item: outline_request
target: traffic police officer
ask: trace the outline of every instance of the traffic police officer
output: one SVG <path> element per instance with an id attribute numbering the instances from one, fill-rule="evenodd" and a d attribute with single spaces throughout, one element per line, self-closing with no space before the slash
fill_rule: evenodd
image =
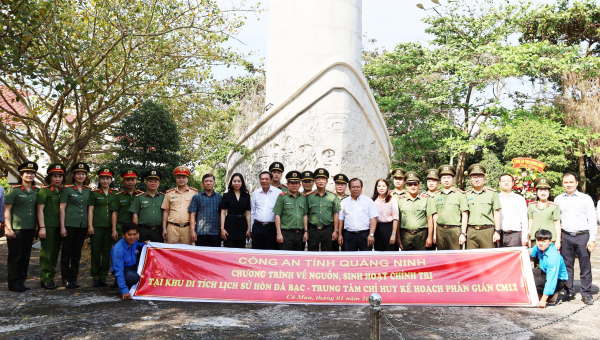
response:
<path id="1" fill-rule="evenodd" d="M 398 243 L 401 248 L 406 251 L 413 250 L 424 250 L 433 243 L 433 226 L 432 217 L 427 215 L 427 207 L 431 202 L 428 195 L 419 193 L 421 178 L 415 171 L 408 171 L 405 176 L 405 180 L 408 193 L 398 197 L 398 205 L 400 213 L 400 239 Z"/>
<path id="2" fill-rule="evenodd" d="M 433 236 L 433 241 L 437 246 L 437 250 L 459 250 L 466 241 L 466 236 L 468 217 L 468 207 L 466 197 L 464 191 L 454 187 L 454 179 L 456 172 L 455 168 L 450 165 L 442 165 L 438 170 L 443 188 L 437 192 L 430 200 L 434 200 L 432 204 L 428 204 L 427 212 L 428 216 L 433 216 L 434 231 Z"/>
<path id="3" fill-rule="evenodd" d="M 468 172 L 473 188 L 466 192 L 467 201 L 469 208 L 468 229 L 466 247 L 467 249 L 486 248 L 495 248 L 495 242 L 500 241 L 501 225 L 501 217 L 500 212 L 501 206 L 498 194 L 494 189 L 484 186 L 486 169 L 481 164 L 473 164 L 468 168 Z"/>
<path id="4" fill-rule="evenodd" d="M 302 185 L 303 189 L 301 193 L 305 196 L 313 193 L 313 188 L 315 181 L 315 177 L 312 171 L 303 171 L 301 175 Z"/>
<path id="5" fill-rule="evenodd" d="M 132 218 L 129 210 L 136 195 L 137 195 L 143 192 L 135 189 L 138 178 L 138 171 L 132 168 L 127 168 L 122 171 L 120 175 L 125 186 L 125 190 L 118 192 L 110 205 L 109 209 L 112 213 L 111 221 L 112 231 L 112 237 L 114 242 L 118 241 L 121 237 L 121 228 L 124 223 L 132 222 Z M 113 285 L 115 289 L 118 286 Z"/>
<path id="6" fill-rule="evenodd" d="M 39 236 L 41 245 L 40 252 L 40 284 L 43 289 L 56 289 L 57 287 L 54 281 L 56 273 L 56 267 L 62 239 L 60 235 L 60 196 L 65 179 L 66 166 L 61 163 L 53 163 L 48 166 L 45 180 L 48 185 L 41 188 L 37 195 L 37 214 L 39 229 L 40 227 Z"/>
<path id="7" fill-rule="evenodd" d="M 7 264 L 7 268 L 8 290 L 16 292 L 24 292 L 30 289 L 25 286 L 33 241 L 36 229 L 37 204 L 37 196 L 39 189 L 34 186 L 35 176 L 39 166 L 34 162 L 29 161 L 21 164 L 17 169 L 20 173 L 19 184 L 11 187 L 9 192 L 5 197 L 5 206 L 4 211 L 6 236 L 8 249 Z"/>
<path id="8" fill-rule="evenodd" d="M 349 179 L 345 174 L 339 173 L 333 177 L 335 185 L 335 190 L 334 192 L 337 197 L 340 204 L 340 211 L 341 209 L 341 201 L 348 196 L 346 193 L 347 188 Z M 332 251 L 338 251 L 343 250 L 344 246 L 340 246 L 338 242 L 338 238 L 341 234 L 342 231 L 339 225 L 339 219 L 338 222 L 334 227 L 337 232 L 331 237 L 335 236 L 337 238 L 332 241 Z"/>
<path id="9" fill-rule="evenodd" d="M 308 228 L 309 232 L 308 251 L 332 251 L 332 241 L 337 240 L 338 232 L 336 227 L 338 223 L 338 213 L 341 208 L 338 197 L 325 189 L 329 178 L 329 174 L 327 170 L 323 168 L 319 168 L 314 171 L 317 190 L 306 196 L 308 203 Z"/>
<path id="10" fill-rule="evenodd" d="M 275 224 L 277 232 L 277 241 L 279 250 L 288 250 L 303 251 L 305 243 L 308 239 L 308 219 L 307 217 L 308 209 L 306 197 L 298 192 L 299 190 L 301 177 L 299 171 L 289 171 L 286 176 L 289 191 L 281 193 L 277 200 L 273 209 L 275 216 Z"/>
<path id="11" fill-rule="evenodd" d="M 161 174 L 158 169 L 151 169 L 146 172 L 144 176 L 146 183 L 147 191 L 137 195 L 132 204 L 129 211 L 133 214 L 132 217 L 133 223 L 138 224 L 139 230 L 139 241 L 142 242 L 148 241 L 153 242 L 163 242 L 162 229 L 163 210 L 161 208 L 165 195 L 157 191 L 160 184 Z"/>
<path id="12" fill-rule="evenodd" d="M 61 193 L 60 210 L 61 236 L 64 236 L 61 255 L 61 273 L 63 284 L 67 289 L 80 288 L 77 282 L 82 248 L 88 233 L 88 206 L 91 188 L 85 184 L 89 181 L 88 176 L 90 169 L 88 164 L 80 162 L 73 165 L 70 170 L 73 175 L 73 184 L 65 186 Z"/>
<path id="13" fill-rule="evenodd" d="M 88 206 L 88 233 L 91 238 L 91 272 L 94 287 L 107 286 L 106 281 L 107 276 L 110 269 L 110 251 L 112 247 L 112 241 L 111 236 L 112 232 L 111 223 L 111 215 L 109 208 L 117 193 L 110 187 L 114 177 L 113 170 L 106 168 L 102 168 L 97 171 L 99 182 L 98 189 L 91 190 Z"/>
<path id="14" fill-rule="evenodd" d="M 272 186 L 276 187 L 284 192 L 288 192 L 288 187 L 280 182 L 283 174 L 284 168 L 283 164 L 279 162 L 273 162 L 269 167 L 269 171 L 273 176 L 272 182 Z"/>
<path id="15" fill-rule="evenodd" d="M 394 189 L 390 192 L 392 196 L 396 198 L 400 196 L 405 195 L 406 193 L 404 189 L 405 177 L 406 172 L 401 168 L 395 168 L 397 169 L 393 169 L 391 173 L 393 185 L 394 185 Z"/>

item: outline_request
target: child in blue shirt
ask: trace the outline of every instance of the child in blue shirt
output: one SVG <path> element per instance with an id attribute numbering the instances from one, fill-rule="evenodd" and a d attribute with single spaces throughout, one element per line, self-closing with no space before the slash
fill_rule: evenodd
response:
<path id="1" fill-rule="evenodd" d="M 539 268 L 533 268 L 534 278 L 539 298 L 538 308 L 544 308 L 547 306 L 555 306 L 558 302 L 558 294 L 562 289 L 567 287 L 566 284 L 568 276 L 563 258 L 552 242 L 552 234 L 549 230 L 541 229 L 535 233 L 536 241 L 536 245 L 530 249 L 530 256 L 539 258 Z"/>

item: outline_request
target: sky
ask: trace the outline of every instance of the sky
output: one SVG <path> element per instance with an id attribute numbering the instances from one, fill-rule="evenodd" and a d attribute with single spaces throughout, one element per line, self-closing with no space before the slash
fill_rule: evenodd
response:
<path id="1" fill-rule="evenodd" d="M 436 6 L 431 0 L 362 0 L 363 30 L 363 47 L 369 39 L 376 39 L 377 43 L 365 46 L 369 48 L 392 49 L 396 44 L 404 42 L 420 42 L 425 44 L 432 38 L 424 32 L 427 25 L 420 20 L 425 17 L 434 14 L 433 10 L 426 11 L 415 6 L 420 3 L 427 9 Z M 248 60 L 258 65 L 266 63 L 267 41 L 268 7 L 269 0 L 260 0 L 261 13 L 248 13 L 246 24 L 241 29 L 237 38 L 239 42 L 234 40 L 230 41 L 231 46 L 245 54 L 252 53 Z M 218 79 L 244 74 L 244 70 L 240 68 L 233 68 L 219 67 L 214 70 L 215 76 Z M 225 8 L 239 5 L 241 0 L 218 0 L 219 5 Z M 258 0 L 247 0 L 245 4 L 254 5 L 258 4 Z M 555 1 L 549 0 L 534 0 L 533 3 L 547 3 Z M 448 2 L 444 0 L 439 0 L 442 6 Z M 276 1 L 287 1 L 285 0 L 272 0 Z"/>

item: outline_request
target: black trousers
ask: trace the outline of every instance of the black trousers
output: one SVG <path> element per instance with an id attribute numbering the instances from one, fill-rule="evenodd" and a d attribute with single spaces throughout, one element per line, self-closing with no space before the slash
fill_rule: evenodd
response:
<path id="1" fill-rule="evenodd" d="M 397 243 L 390 245 L 389 243 L 393 229 L 393 222 L 381 223 L 383 222 L 378 222 L 376 227 L 375 234 L 374 232 L 375 238 L 374 249 L 377 251 L 399 251 Z M 396 236 L 398 237 L 399 232 Z"/>
<path id="2" fill-rule="evenodd" d="M 298 229 L 292 230 L 282 229 L 283 243 L 278 243 L 278 250 L 304 251 L 305 247 L 305 242 L 303 242 L 303 237 L 304 233 L 303 229 Z"/>
<path id="3" fill-rule="evenodd" d="M 541 271 L 538 267 L 533 269 L 534 280 L 538 294 L 544 295 L 543 294 L 544 288 L 547 281 L 547 277 L 545 272 Z M 557 284 L 554 293 L 559 292 L 564 288 L 566 289 L 567 288 L 566 283 L 565 281 L 559 280 L 558 279 Z"/>
<path id="4" fill-rule="evenodd" d="M 221 236 L 219 235 L 197 235 L 197 239 L 195 243 L 196 246 L 217 247 L 221 247 Z"/>
<path id="5" fill-rule="evenodd" d="M 574 275 L 574 264 L 576 256 L 579 260 L 581 289 L 581 297 L 591 297 L 591 293 L 592 279 L 590 254 L 587 249 L 587 243 L 589 239 L 589 234 L 581 234 L 576 236 L 572 236 L 564 232 L 563 231 L 561 242 L 561 254 L 564 260 L 569 278 L 568 279 L 568 291 L 569 295 L 575 295 L 575 290 L 573 285 Z"/>
<path id="6" fill-rule="evenodd" d="M 501 235 L 500 246 L 503 247 L 520 247 L 522 246 L 521 242 L 522 232 L 512 232 L 508 234 L 504 231 Z"/>
<path id="7" fill-rule="evenodd" d="M 333 232 L 333 225 L 323 226 L 320 230 L 317 225 L 308 224 L 309 235 L 308 246 L 308 251 L 333 251 L 331 239 Z M 339 250 L 336 246 L 335 251 Z"/>
<path id="8" fill-rule="evenodd" d="M 147 241 L 154 242 L 164 242 L 164 240 L 162 234 L 162 226 L 154 227 L 149 227 L 144 225 L 140 225 L 139 228 L 139 242 L 143 242 Z"/>
<path id="9" fill-rule="evenodd" d="M 87 228 L 66 227 L 67 235 L 63 241 L 61 256 L 61 272 L 63 284 L 67 282 L 76 282 L 78 277 L 82 249 L 87 233 Z"/>
<path id="10" fill-rule="evenodd" d="M 231 248 L 245 248 L 246 246 L 246 239 L 234 239 L 226 238 L 228 239 L 224 241 L 224 247 Z"/>
<path id="11" fill-rule="evenodd" d="M 278 249 L 277 240 L 276 242 L 277 234 L 275 224 L 274 222 L 263 225 L 265 224 L 255 222 L 252 228 L 252 249 L 276 250 Z"/>
<path id="12" fill-rule="evenodd" d="M 8 253 L 7 260 L 7 275 L 9 289 L 14 289 L 24 284 L 27 278 L 28 267 L 30 260 L 32 245 L 35 234 L 35 229 L 15 229 L 14 232 L 17 238 L 7 238 Z"/>
<path id="13" fill-rule="evenodd" d="M 368 246 L 368 242 L 367 239 L 369 234 L 369 230 L 366 230 L 355 233 L 344 230 L 343 240 L 344 242 L 344 251 L 371 251 L 372 248 Z"/>

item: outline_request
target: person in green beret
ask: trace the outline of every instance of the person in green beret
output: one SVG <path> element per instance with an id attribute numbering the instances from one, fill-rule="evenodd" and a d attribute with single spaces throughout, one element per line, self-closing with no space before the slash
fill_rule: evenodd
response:
<path id="1" fill-rule="evenodd" d="M 39 229 L 40 227 L 39 236 L 41 245 L 40 252 L 40 284 L 42 288 L 51 290 L 58 288 L 54 281 L 56 273 L 56 266 L 61 246 L 62 239 L 60 233 L 60 197 L 65 180 L 65 175 L 66 167 L 61 163 L 53 163 L 48 166 L 47 173 L 45 180 L 48 185 L 41 188 L 38 193 L 37 202 L 37 214 Z"/>
<path id="2" fill-rule="evenodd" d="M 535 235 L 538 230 L 543 229 L 550 231 L 552 235 L 551 241 L 555 246 L 557 250 L 560 250 L 561 242 L 561 213 L 558 205 L 555 203 L 549 200 L 552 184 L 550 180 L 546 178 L 538 178 L 534 183 L 536 190 L 538 201 L 531 202 L 528 206 L 528 215 L 530 235 L 530 248 L 536 243 Z"/>
<path id="3" fill-rule="evenodd" d="M 7 264 L 7 268 L 8 290 L 16 292 L 24 292 L 30 289 L 25 286 L 30 259 L 31 251 L 36 229 L 37 201 L 37 194 L 39 189 L 34 187 L 34 182 L 38 167 L 37 163 L 28 161 L 19 166 L 20 177 L 17 185 L 12 186 L 5 198 L 4 219 L 5 217 L 5 229 L 8 249 Z"/>
<path id="4" fill-rule="evenodd" d="M 102 168 L 97 171 L 99 182 L 98 189 L 92 190 L 88 203 L 88 233 L 91 239 L 91 273 L 94 287 L 107 287 L 106 280 L 110 266 L 110 252 L 112 245 L 111 214 L 109 210 L 110 205 L 114 199 L 116 194 L 111 187 L 114 178 L 113 171 L 108 168 Z"/>
<path id="5" fill-rule="evenodd" d="M 73 184 L 65 186 L 61 193 L 60 206 L 60 213 L 61 235 L 63 238 L 63 243 L 61 255 L 61 273 L 63 286 L 68 289 L 72 289 L 79 288 L 77 281 L 81 256 L 81 252 L 88 232 L 88 203 L 91 192 L 91 188 L 85 184 L 89 183 L 88 174 L 90 169 L 88 164 L 80 162 L 73 165 L 70 170 L 73 177 Z"/>

